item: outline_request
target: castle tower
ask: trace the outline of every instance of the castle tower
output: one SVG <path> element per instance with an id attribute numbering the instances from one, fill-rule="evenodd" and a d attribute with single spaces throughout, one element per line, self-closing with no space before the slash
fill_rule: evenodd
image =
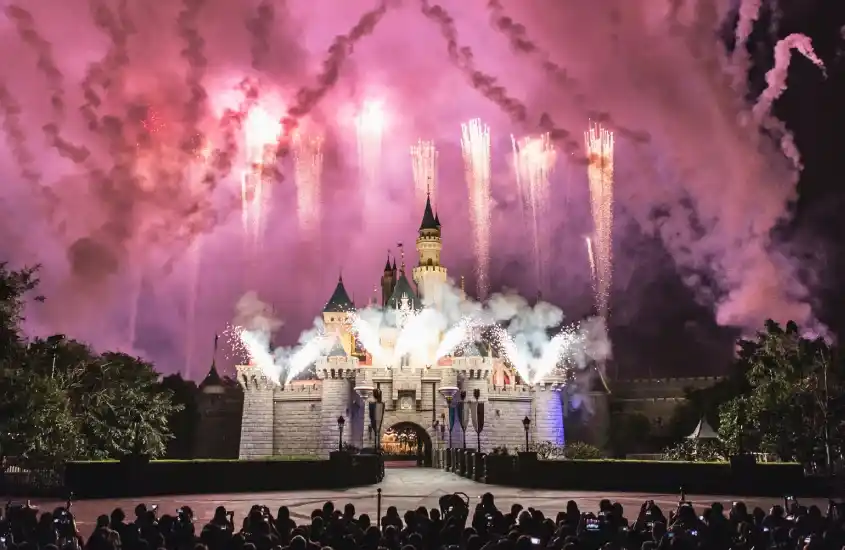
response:
<path id="1" fill-rule="evenodd" d="M 388 301 L 390 298 L 396 285 L 397 279 L 397 272 L 395 262 L 391 267 L 389 255 L 384 268 L 384 271 L 381 279 L 382 301 L 382 307 L 386 306 Z"/>
<path id="2" fill-rule="evenodd" d="M 538 443 L 548 441 L 562 446 L 565 442 L 564 419 L 563 402 L 561 393 L 564 380 L 556 377 L 546 377 L 543 381 L 536 385 L 534 389 L 533 433 L 534 441 Z"/>
<path id="3" fill-rule="evenodd" d="M 419 295 L 424 301 L 435 304 L 439 302 L 438 292 L 447 281 L 447 269 L 441 265 L 441 253 L 442 249 L 441 228 L 439 217 L 434 214 L 429 195 L 427 198 L 423 217 L 416 245 L 419 258 L 419 264 L 413 268 L 413 278 L 417 286 Z"/>
<path id="4" fill-rule="evenodd" d="M 359 440 L 363 424 L 363 409 L 353 391 L 353 385 L 358 364 L 358 359 L 349 355 L 338 340 L 328 355 L 319 359 L 316 368 L 318 378 L 322 380 L 319 422 L 319 443 L 320 455 L 327 458 L 331 452 L 338 450 L 339 438 L 338 417 L 343 416 L 345 421 L 343 438 L 345 442 L 353 443 Z"/>
<path id="5" fill-rule="evenodd" d="M 347 355 L 352 355 L 355 351 L 355 340 L 354 336 L 349 329 L 349 315 L 355 311 L 355 307 L 346 290 L 343 283 L 342 276 L 339 276 L 338 282 L 332 295 L 323 310 L 323 318 L 325 329 L 327 334 L 335 334 L 340 340 L 341 344 Z"/>
<path id="6" fill-rule="evenodd" d="M 243 389 L 244 395 L 239 454 L 239 459 L 252 459 L 268 457 L 274 455 L 274 392 L 276 384 L 267 377 L 259 367 L 252 365 L 237 365 L 238 381 Z"/>

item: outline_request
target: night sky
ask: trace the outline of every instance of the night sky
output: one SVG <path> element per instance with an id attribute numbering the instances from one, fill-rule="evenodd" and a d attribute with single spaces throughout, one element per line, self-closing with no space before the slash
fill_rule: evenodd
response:
<path id="1" fill-rule="evenodd" d="M 600 0 L 585 4 L 552 0 L 485 2 L 444 0 L 440 9 L 416 0 L 379 4 L 377 0 L 192 1 L 137 4 L 106 0 L 13 3 L 3 0 L 0 33 L 5 60 L 0 69 L 0 258 L 16 266 L 40 263 L 46 303 L 32 305 L 25 328 L 32 336 L 63 332 L 101 349 L 121 349 L 152 359 L 160 371 L 202 377 L 210 364 L 214 335 L 233 322 L 237 300 L 249 290 L 271 305 L 282 324 L 273 342 L 292 345 L 313 323 L 340 274 L 359 305 L 370 300 L 389 252 L 404 242 L 409 265 L 417 258 L 412 246 L 424 210 L 414 192 L 409 147 L 419 139 L 434 140 L 440 154 L 435 203 L 443 226 L 444 265 L 475 294 L 472 230 L 460 145 L 460 124 L 478 116 L 491 130 L 491 291 L 509 288 L 559 305 L 571 321 L 590 316 L 593 302 L 584 237 L 592 230 L 582 136 L 590 121 L 600 120 L 616 134 L 614 260 L 610 326 L 615 360 L 610 374 L 622 377 L 707 375 L 726 372 L 737 336 L 754 332 L 766 318 L 793 319 L 815 334 L 842 335 L 843 238 L 841 177 L 845 150 L 845 13 L 840 1 Z M 271 166 L 260 246 L 251 253 L 243 238 L 240 203 L 243 135 L 233 120 L 246 113 L 250 95 L 276 120 L 285 118 L 279 154 Z M 547 281 L 535 278 L 530 226 L 520 208 L 512 167 L 511 137 L 550 132 L 559 153 L 540 224 L 548 235 L 540 250 Z M 296 179 L 287 149 L 294 126 L 325 137 L 319 223 L 307 231 L 298 224 Z M 373 99 L 384 105 L 385 123 L 377 184 L 364 186 L 359 172 L 353 116 Z M 793 49 L 788 71 L 775 54 L 777 42 L 798 32 L 809 38 L 824 71 Z M 785 88 L 772 109 L 751 112 L 761 95 L 781 74 Z M 198 169 L 194 160 L 205 145 L 216 160 Z M 734 47 L 743 27 L 751 30 L 745 47 Z M 189 259 L 199 249 L 195 271 Z"/>

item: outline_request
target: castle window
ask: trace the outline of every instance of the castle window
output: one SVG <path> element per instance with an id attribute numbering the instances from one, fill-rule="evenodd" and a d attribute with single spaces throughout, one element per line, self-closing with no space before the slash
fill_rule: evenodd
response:
<path id="1" fill-rule="evenodd" d="M 432 259 L 428 259 L 427 264 L 429 266 L 433 266 L 433 261 Z"/>

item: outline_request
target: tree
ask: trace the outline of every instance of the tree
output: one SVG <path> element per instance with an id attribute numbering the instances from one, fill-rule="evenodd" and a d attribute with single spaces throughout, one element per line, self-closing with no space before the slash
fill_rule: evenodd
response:
<path id="1" fill-rule="evenodd" d="M 90 458 L 116 458 L 129 453 L 161 456 L 171 435 L 167 420 L 182 407 L 172 402 L 173 392 L 162 385 L 152 365 L 138 358 L 115 352 L 96 353 L 89 346 L 60 334 L 44 339 L 26 340 L 21 332 L 26 295 L 37 287 L 36 270 L 11 271 L 0 263 L 0 337 L 5 345 L 0 345 L 0 458 L 9 457 L 39 465 L 55 465 L 71 459 Z"/>
<path id="2" fill-rule="evenodd" d="M 745 373 L 748 389 L 744 394 L 729 401 L 720 408 L 719 433 L 732 452 L 742 450 L 756 450 L 774 454 L 784 460 L 796 460 L 804 463 L 815 462 L 830 462 L 831 455 L 840 456 L 845 440 L 845 393 L 843 365 L 838 359 L 837 351 L 821 339 L 810 339 L 802 337 L 796 324 L 791 322 L 784 328 L 771 320 L 754 340 L 739 341 L 738 365 Z"/>

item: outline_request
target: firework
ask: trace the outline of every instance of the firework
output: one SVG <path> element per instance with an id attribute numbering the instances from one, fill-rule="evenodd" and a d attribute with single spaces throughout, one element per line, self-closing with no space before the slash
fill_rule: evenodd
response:
<path id="1" fill-rule="evenodd" d="M 475 339 L 479 325 L 477 321 L 469 317 L 463 317 L 455 326 L 451 328 L 444 334 L 436 351 L 434 362 L 436 362 L 457 350 L 464 348 Z"/>
<path id="2" fill-rule="evenodd" d="M 488 288 L 489 253 L 490 243 L 490 134 L 489 127 L 479 119 L 474 119 L 462 125 L 462 148 L 465 170 L 465 178 L 469 189 L 470 205 L 470 215 L 473 227 L 475 252 L 477 265 L 477 291 L 481 299 L 485 299 Z"/>
<path id="3" fill-rule="evenodd" d="M 595 292 L 596 278 L 596 266 L 595 257 L 592 244 L 592 240 L 590 236 L 585 236 L 585 238 L 587 253 L 590 268 L 591 278 L 591 282 L 593 286 Z"/>
<path id="4" fill-rule="evenodd" d="M 281 374 L 281 369 L 270 350 L 269 339 L 265 332 L 261 331 L 252 331 L 239 327 L 236 330 L 242 347 L 248 355 L 250 364 L 255 366 L 260 369 L 267 378 L 277 383 L 279 382 Z"/>
<path id="5" fill-rule="evenodd" d="M 381 102 L 369 100 L 365 102 L 355 119 L 358 153 L 358 165 L 363 183 L 371 190 L 379 183 L 379 171 L 381 163 L 382 143 L 385 121 L 385 113 Z"/>
<path id="6" fill-rule="evenodd" d="M 436 205 L 437 171 L 438 152 L 432 141 L 427 141 L 419 140 L 416 145 L 411 146 L 412 165 L 416 199 L 421 209 L 424 204 L 427 196 L 430 196 L 432 203 Z"/>
<path id="7" fill-rule="evenodd" d="M 525 137 L 519 140 L 512 136 L 515 176 L 522 203 L 529 211 L 532 223 L 534 260 L 538 287 L 541 291 L 545 287 L 542 267 L 541 252 L 542 244 L 546 242 L 547 232 L 543 225 L 547 217 L 546 212 L 549 196 L 549 178 L 554 168 L 557 159 L 557 155 L 548 133 L 536 137 Z"/>
<path id="8" fill-rule="evenodd" d="M 327 349 L 334 341 L 334 337 L 323 334 L 319 334 L 308 341 L 289 357 L 287 368 L 287 375 L 285 380 L 285 384 L 289 383 L 300 374 L 319 359 L 329 349 Z"/>
<path id="9" fill-rule="evenodd" d="M 258 249 L 262 235 L 266 205 L 269 197 L 269 190 L 266 183 L 265 167 L 274 164 L 276 147 L 281 136 L 282 129 L 279 116 L 273 117 L 261 105 L 254 105 L 247 113 L 244 123 L 245 161 L 246 167 L 242 173 L 241 182 L 242 220 L 244 231 L 251 248 Z"/>
<path id="10" fill-rule="evenodd" d="M 500 357 L 510 364 L 526 384 L 531 378 L 527 362 L 525 361 L 520 352 L 519 347 L 511 335 L 503 327 L 495 326 L 491 332 L 492 342 Z"/>
<path id="11" fill-rule="evenodd" d="M 533 376 L 532 383 L 540 382 L 556 369 L 564 365 L 575 357 L 583 348 L 586 339 L 584 334 L 580 331 L 580 326 L 576 324 L 563 329 L 545 345 L 540 356 L 533 363 Z"/>
<path id="12" fill-rule="evenodd" d="M 249 356 L 248 351 L 243 344 L 240 334 L 243 329 L 238 326 L 228 325 L 221 335 L 228 346 L 228 351 L 224 351 L 224 357 L 228 359 L 233 360 L 239 363 L 244 361 L 248 361 L 250 357 Z"/>
<path id="13" fill-rule="evenodd" d="M 197 234 L 189 246 L 187 257 L 188 280 L 186 314 L 187 318 L 185 336 L 185 362 L 186 376 L 190 374 L 189 370 L 193 362 L 194 342 L 194 333 L 195 329 L 199 286 L 199 275 L 202 257 L 203 241 L 202 234 Z M 209 142 L 205 140 L 200 140 L 194 154 L 194 160 L 189 164 L 187 173 L 188 185 L 193 196 L 199 197 L 203 192 L 203 178 L 211 152 L 211 147 Z"/>
<path id="14" fill-rule="evenodd" d="M 358 342 L 373 358 L 373 362 L 381 362 L 384 358 L 385 353 L 380 340 L 378 329 L 359 315 L 355 314 L 350 316 L 350 329 L 355 336 Z"/>
<path id="15" fill-rule="evenodd" d="M 320 198 L 323 164 L 323 139 L 320 135 L 309 136 L 296 132 L 292 139 L 298 207 L 298 214 L 300 227 L 304 232 L 313 229 L 320 219 Z"/>
<path id="16" fill-rule="evenodd" d="M 594 224 L 594 234 L 592 244 L 593 255 L 595 259 L 595 295 L 598 314 L 603 317 L 607 317 L 609 306 L 609 296 L 612 279 L 612 240 L 613 218 L 613 176 L 614 138 L 612 133 L 599 125 L 591 125 L 589 131 L 585 133 L 586 150 L 589 162 L 588 175 L 592 215 Z"/>

